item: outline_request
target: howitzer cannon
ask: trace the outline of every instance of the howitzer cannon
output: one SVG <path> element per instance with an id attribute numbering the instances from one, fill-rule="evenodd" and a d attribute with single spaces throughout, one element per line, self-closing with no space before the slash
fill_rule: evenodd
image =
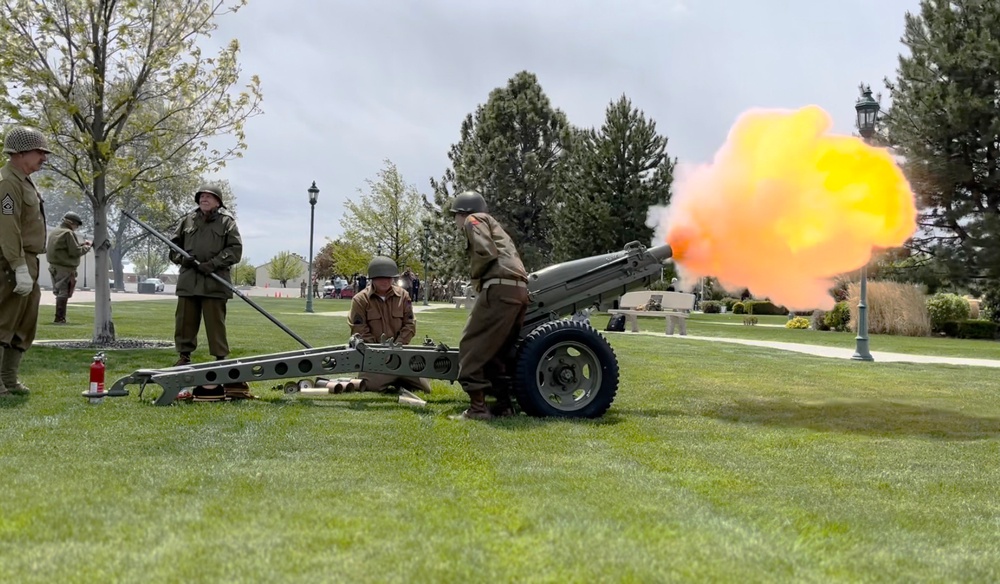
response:
<path id="1" fill-rule="evenodd" d="M 565 317 L 649 284 L 658 278 L 664 262 L 672 256 L 668 245 L 648 248 L 634 241 L 621 251 L 557 264 L 528 275 L 529 305 L 514 356 L 509 356 L 513 367 L 512 388 L 521 409 L 532 416 L 600 417 L 608 410 L 617 394 L 619 371 L 616 355 L 607 340 L 587 323 Z M 114 383 L 106 396 L 128 395 L 127 384 L 138 384 L 144 389 L 149 382 L 161 386 L 164 392 L 154 401 L 158 405 L 170 405 L 185 386 L 263 381 L 311 376 L 355 375 L 365 372 L 455 381 L 458 375 L 459 351 L 427 338 L 422 345 L 400 345 L 389 340 L 378 344 L 366 343 L 356 336 L 345 345 L 323 347 L 159 369 L 140 369 Z"/>

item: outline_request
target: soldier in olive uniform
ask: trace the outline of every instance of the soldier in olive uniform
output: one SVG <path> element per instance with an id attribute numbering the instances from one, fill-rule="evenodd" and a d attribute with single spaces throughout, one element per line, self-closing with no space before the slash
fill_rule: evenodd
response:
<path id="1" fill-rule="evenodd" d="M 384 337 L 400 344 L 408 344 L 417 333 L 411 300 L 406 290 L 392 283 L 399 277 L 397 264 L 390 258 L 381 256 L 371 259 L 368 268 L 369 286 L 354 296 L 348 318 L 352 333 L 360 336 L 364 342 L 372 344 L 381 343 Z M 368 391 L 383 391 L 391 386 L 401 389 L 430 392 L 429 382 L 425 379 L 364 372 L 359 376 L 366 381 Z"/>
<path id="2" fill-rule="evenodd" d="M 54 323 L 59 324 L 66 324 L 67 305 L 75 290 L 77 281 L 77 269 L 80 263 L 80 258 L 88 252 L 92 246 L 90 241 L 80 241 L 74 231 L 83 225 L 83 220 L 77 213 L 67 212 L 63 217 L 60 227 L 56 228 L 49 234 L 46 249 L 46 254 L 53 286 L 53 292 L 56 297 L 56 305 Z"/>
<path id="3" fill-rule="evenodd" d="M 180 266 L 176 289 L 178 299 L 175 315 L 175 345 L 180 357 L 174 366 L 191 364 L 191 355 L 197 347 L 197 338 L 202 318 L 204 318 L 210 353 L 218 360 L 225 359 L 229 353 L 226 326 L 227 301 L 233 297 L 233 290 L 211 277 L 213 273 L 231 283 L 230 268 L 241 260 L 243 245 L 235 218 L 225 209 L 221 187 L 214 185 L 203 185 L 194 193 L 198 208 L 184 217 L 172 241 L 192 257 L 184 258 L 176 252 L 170 252 L 170 260 Z"/>
<path id="4" fill-rule="evenodd" d="M 471 405 L 460 417 L 472 419 L 489 419 L 496 415 L 506 416 L 513 414 L 510 391 L 509 362 L 523 322 L 529 301 L 527 289 L 527 274 L 513 242 L 497 220 L 488 214 L 486 201 L 478 192 L 468 191 L 457 195 L 451 206 L 456 225 L 464 232 L 476 300 L 463 331 L 459 347 L 460 359 L 458 380 L 470 397 Z M 496 403 L 492 411 L 486 407 L 485 397 L 488 393 L 496 396 Z"/>
<path id="5" fill-rule="evenodd" d="M 30 347 L 36 335 L 40 290 L 37 283 L 39 267 L 38 255 L 45 252 L 46 230 L 43 200 L 29 176 L 41 168 L 50 153 L 44 135 L 36 129 L 16 126 L 4 137 L 3 152 L 11 158 L 0 170 L 0 282 L 0 396 L 12 393 L 25 394 L 30 390 L 18 380 L 19 365 L 24 354 Z"/>

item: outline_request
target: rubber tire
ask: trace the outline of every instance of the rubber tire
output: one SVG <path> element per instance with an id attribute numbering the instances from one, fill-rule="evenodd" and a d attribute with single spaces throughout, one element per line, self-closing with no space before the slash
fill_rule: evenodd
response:
<path id="1" fill-rule="evenodd" d="M 607 412 L 615 399 L 619 382 L 619 366 L 616 355 L 607 340 L 595 329 L 587 323 L 567 320 L 559 320 L 545 323 L 534 329 L 526 336 L 518 351 L 513 387 L 515 396 L 522 411 L 533 417 L 599 418 Z M 543 397 L 537 381 L 537 369 L 542 358 L 553 348 L 564 343 L 580 344 L 590 350 L 600 363 L 601 377 L 599 386 L 589 403 L 578 409 L 560 409 Z"/>

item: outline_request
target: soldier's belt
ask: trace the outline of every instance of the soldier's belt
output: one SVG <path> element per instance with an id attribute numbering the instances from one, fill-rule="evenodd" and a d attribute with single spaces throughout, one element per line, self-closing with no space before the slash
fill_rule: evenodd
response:
<path id="1" fill-rule="evenodd" d="M 493 285 L 497 284 L 515 286 L 519 287 L 526 288 L 526 282 L 519 280 L 498 278 L 494 278 L 482 282 L 481 286 L 481 290 L 484 290 Z"/>

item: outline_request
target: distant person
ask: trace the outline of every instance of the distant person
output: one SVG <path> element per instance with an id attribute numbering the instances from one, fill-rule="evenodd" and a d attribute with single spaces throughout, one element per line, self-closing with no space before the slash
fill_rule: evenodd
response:
<path id="1" fill-rule="evenodd" d="M 305 281 L 301 279 L 300 284 L 300 298 L 306 298 L 307 286 Z"/>
<path id="2" fill-rule="evenodd" d="M 92 247 L 91 241 L 80 241 L 75 231 L 83 225 L 83 219 L 75 212 L 67 212 L 62 219 L 61 225 L 49 234 L 46 249 L 46 253 L 56 304 L 54 320 L 54 324 L 66 324 L 67 309 L 68 301 L 73 295 L 77 283 L 78 269 L 81 257 L 85 255 Z"/>
<path id="3" fill-rule="evenodd" d="M 673 292 L 675 293 L 678 280 L 677 278 L 672 278 L 670 284 L 666 289 L 666 291 Z"/>

